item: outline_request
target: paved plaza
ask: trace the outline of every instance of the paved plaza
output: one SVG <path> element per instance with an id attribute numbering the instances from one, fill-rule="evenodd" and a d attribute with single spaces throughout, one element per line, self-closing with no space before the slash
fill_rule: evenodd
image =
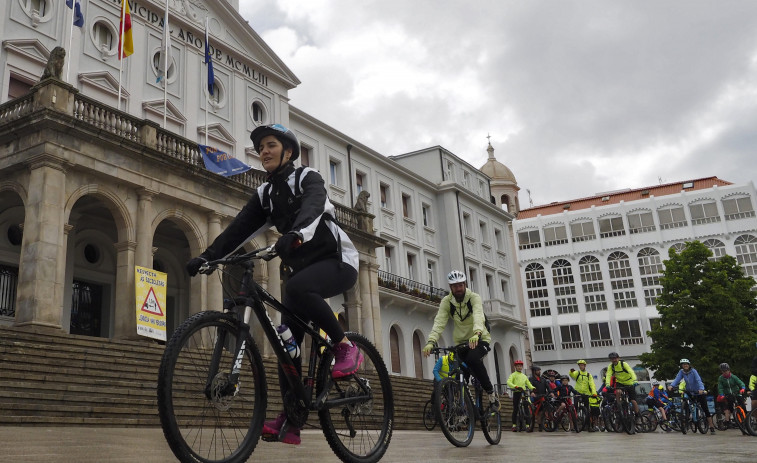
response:
<path id="1" fill-rule="evenodd" d="M 643 462 L 669 462 L 714 461 L 726 463 L 757 462 L 757 437 L 742 436 L 738 431 L 719 432 L 715 435 L 650 433 L 631 436 L 620 434 L 596 433 L 505 433 L 499 446 L 489 446 L 479 431 L 475 434 L 474 440 L 468 448 L 456 448 L 450 445 L 439 431 L 395 431 L 389 449 L 381 462 L 460 462 L 464 461 L 491 462 L 558 461 L 570 463 L 580 461 Z M 106 463 L 110 462 L 163 463 L 176 461 L 167 445 L 159 428 L 34 427 L 0 427 L 0 439 L 3 443 L 2 461 L 12 463 Z M 317 463 L 338 461 L 328 446 L 319 430 L 303 431 L 303 444 L 299 446 L 260 442 L 249 462 L 298 462 Z"/>

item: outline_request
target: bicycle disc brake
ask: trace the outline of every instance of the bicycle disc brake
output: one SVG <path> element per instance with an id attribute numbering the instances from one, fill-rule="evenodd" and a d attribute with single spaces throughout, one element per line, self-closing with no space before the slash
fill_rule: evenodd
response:
<path id="1" fill-rule="evenodd" d="M 220 372 L 213 377 L 210 387 L 209 401 L 220 411 L 228 411 L 239 389 L 239 384 L 235 385 L 230 384 L 228 380 L 228 374 L 224 372 Z"/>

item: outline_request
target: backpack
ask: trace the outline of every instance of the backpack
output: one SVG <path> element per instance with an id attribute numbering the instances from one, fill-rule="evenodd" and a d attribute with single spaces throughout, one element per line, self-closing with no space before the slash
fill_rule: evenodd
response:
<path id="1" fill-rule="evenodd" d="M 472 314 L 472 304 L 469 298 L 467 303 L 468 309 L 468 313 L 463 318 L 461 313 L 461 320 L 465 319 Z M 484 322 L 486 330 L 491 334 L 491 328 L 490 323 L 487 316 L 484 312 L 485 321 Z M 450 313 L 450 317 L 453 317 L 455 311 L 455 307 L 453 303 L 451 297 L 449 301 L 450 303 L 449 311 Z"/>

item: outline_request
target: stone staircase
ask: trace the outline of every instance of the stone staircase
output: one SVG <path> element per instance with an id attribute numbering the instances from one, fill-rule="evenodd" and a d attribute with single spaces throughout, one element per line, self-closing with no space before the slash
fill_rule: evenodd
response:
<path id="1" fill-rule="evenodd" d="M 159 426 L 156 395 L 157 377 L 163 346 L 149 341 L 122 341 L 4 327 L 0 327 L 0 425 L 89 426 Z M 395 429 L 422 429 L 422 409 L 432 390 L 432 381 L 392 375 L 392 383 L 395 402 Z M 268 416 L 272 417 L 281 409 L 275 363 L 266 360 L 269 392 Z"/>

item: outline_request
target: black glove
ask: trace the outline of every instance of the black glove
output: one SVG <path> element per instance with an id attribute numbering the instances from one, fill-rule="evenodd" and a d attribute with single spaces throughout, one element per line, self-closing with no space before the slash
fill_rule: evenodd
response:
<path id="1" fill-rule="evenodd" d="M 188 261 L 185 267 L 190 277 L 194 277 L 198 272 L 199 268 L 205 263 L 209 261 L 203 257 L 195 257 Z"/>
<path id="2" fill-rule="evenodd" d="M 280 237 L 277 241 L 275 245 L 275 249 L 278 255 L 283 259 L 285 259 L 291 255 L 291 252 L 302 244 L 302 235 L 297 232 L 288 232 Z"/>

